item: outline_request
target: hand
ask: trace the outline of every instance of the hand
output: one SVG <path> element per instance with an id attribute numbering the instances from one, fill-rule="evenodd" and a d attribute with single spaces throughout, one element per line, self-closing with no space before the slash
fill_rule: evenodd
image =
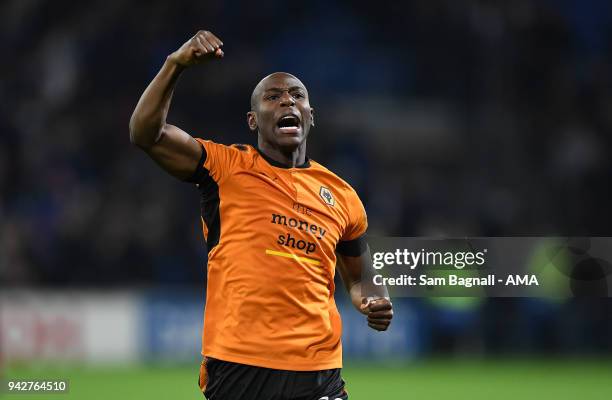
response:
<path id="1" fill-rule="evenodd" d="M 383 331 L 387 330 L 393 317 L 392 302 L 387 298 L 376 298 L 368 297 L 362 299 L 360 310 L 363 314 L 367 315 L 368 326 L 378 331 Z"/>
<path id="2" fill-rule="evenodd" d="M 202 63 L 203 61 L 215 58 L 221 58 L 225 55 L 221 48 L 224 43 L 212 33 L 208 31 L 200 30 L 190 39 L 168 57 L 169 60 L 181 66 L 186 67 Z"/>

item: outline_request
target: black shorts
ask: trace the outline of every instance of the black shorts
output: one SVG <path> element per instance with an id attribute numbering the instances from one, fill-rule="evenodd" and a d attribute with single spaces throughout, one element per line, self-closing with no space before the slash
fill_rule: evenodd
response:
<path id="1" fill-rule="evenodd" d="M 292 371 L 264 368 L 229 362 L 207 357 L 203 362 L 200 370 L 199 385 L 206 399 L 211 400 L 342 400 L 348 399 L 348 395 L 344 389 L 345 384 L 340 375 L 340 369 L 335 369 L 315 371 Z"/>

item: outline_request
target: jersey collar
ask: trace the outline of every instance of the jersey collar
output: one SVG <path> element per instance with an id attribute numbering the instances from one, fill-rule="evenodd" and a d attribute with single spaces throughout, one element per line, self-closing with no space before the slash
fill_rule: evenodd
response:
<path id="1" fill-rule="evenodd" d="M 309 168 L 311 164 L 310 165 L 310 160 L 306 155 L 305 159 L 305 162 L 301 164 L 294 167 L 290 167 L 283 164 L 271 158 L 266 155 L 258 148 L 256 148 L 257 151 L 261 156 L 265 160 L 271 165 L 275 167 L 286 169 L 297 168 Z"/>

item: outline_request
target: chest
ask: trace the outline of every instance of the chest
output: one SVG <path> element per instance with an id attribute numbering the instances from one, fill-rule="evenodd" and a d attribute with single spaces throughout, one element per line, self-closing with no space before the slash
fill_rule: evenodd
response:
<path id="1" fill-rule="evenodd" d="M 240 220 L 245 221 L 265 231 L 269 230 L 278 231 L 289 236 L 328 245 L 333 249 L 347 226 L 348 217 L 341 198 L 334 188 L 333 182 L 320 176 L 296 169 L 286 170 L 259 170 L 254 169 L 240 171 L 222 188 L 225 195 L 222 197 L 223 207 L 235 215 L 240 215 Z"/>

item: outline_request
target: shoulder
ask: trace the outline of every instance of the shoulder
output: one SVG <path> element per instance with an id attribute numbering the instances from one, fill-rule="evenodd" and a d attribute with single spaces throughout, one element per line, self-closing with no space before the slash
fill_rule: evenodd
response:
<path id="1" fill-rule="evenodd" d="M 220 143 L 214 142 L 215 141 L 199 138 L 194 139 L 201 144 L 204 148 L 206 150 L 232 152 L 237 154 L 242 153 L 248 154 L 255 152 L 254 148 L 250 145 L 242 144 L 232 144 L 228 145 Z"/>
<path id="2" fill-rule="evenodd" d="M 226 145 L 209 140 L 199 138 L 195 138 L 202 146 L 206 154 L 206 158 L 213 162 L 231 162 L 229 163 L 243 162 L 247 160 L 252 160 L 254 156 L 257 152 L 253 146 L 239 143 Z"/>
<path id="3" fill-rule="evenodd" d="M 203 146 L 203 161 L 202 166 L 216 182 L 220 182 L 233 174 L 238 170 L 243 169 L 250 168 L 253 163 L 254 155 L 256 152 L 252 146 L 243 144 L 233 144 L 229 145 L 217 143 L 210 140 L 206 140 L 199 138 L 195 139 Z"/>

